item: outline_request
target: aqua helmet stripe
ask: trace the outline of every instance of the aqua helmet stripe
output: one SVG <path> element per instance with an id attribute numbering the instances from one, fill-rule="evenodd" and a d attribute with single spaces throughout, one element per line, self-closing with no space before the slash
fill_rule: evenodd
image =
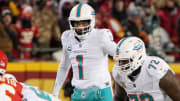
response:
<path id="1" fill-rule="evenodd" d="M 75 16 L 80 17 L 80 15 L 82 4 L 79 4 L 77 10 L 77 15 Z"/>
<path id="2" fill-rule="evenodd" d="M 119 55 L 119 49 L 121 45 L 127 38 L 123 38 L 119 43 L 117 48 L 116 51 L 116 55 Z"/>

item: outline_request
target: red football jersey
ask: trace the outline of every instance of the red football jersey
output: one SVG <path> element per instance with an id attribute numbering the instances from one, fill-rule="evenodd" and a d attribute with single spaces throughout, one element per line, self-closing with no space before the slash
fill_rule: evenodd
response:
<path id="1" fill-rule="evenodd" d="M 11 79 L 4 78 L 3 76 L 0 76 L 0 101 L 22 101 L 23 96 L 22 93 L 22 85 L 19 83 Z"/>
<path id="2" fill-rule="evenodd" d="M 32 45 L 33 37 L 37 37 L 38 35 L 38 30 L 37 26 L 34 25 L 32 28 L 18 28 L 20 29 L 16 28 L 16 29 L 19 35 L 18 42 L 19 44 L 25 48 L 32 48 Z"/>

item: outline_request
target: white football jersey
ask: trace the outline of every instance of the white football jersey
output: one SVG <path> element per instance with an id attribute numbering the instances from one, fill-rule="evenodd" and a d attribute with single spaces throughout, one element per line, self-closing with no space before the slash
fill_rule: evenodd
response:
<path id="1" fill-rule="evenodd" d="M 23 101 L 62 101 L 57 98 L 53 96 L 51 96 L 53 95 L 48 93 L 44 91 L 43 91 L 37 87 L 29 85 L 22 83 L 21 83 L 23 87 L 22 93 L 23 95 Z"/>
<path id="2" fill-rule="evenodd" d="M 119 73 L 114 69 L 113 70 L 113 76 L 114 78 L 116 83 L 117 83 L 125 89 L 128 95 L 131 100 L 129 101 L 164 101 L 165 96 L 164 92 L 160 89 L 159 85 L 160 79 L 164 77 L 168 70 L 171 70 L 167 63 L 163 60 L 157 57 L 151 56 L 147 56 L 143 62 L 143 64 L 141 68 L 141 72 L 140 73 L 134 82 L 130 80 L 127 76 Z"/>
<path id="3" fill-rule="evenodd" d="M 114 55 L 115 49 L 116 44 L 113 41 L 112 33 L 107 29 L 93 29 L 85 40 L 81 41 L 75 38 L 74 33 L 74 31 L 70 30 L 67 31 L 63 33 L 62 37 L 62 41 L 64 52 L 65 57 L 61 64 L 59 68 L 66 68 L 71 64 L 73 70 L 73 74 L 72 85 L 78 88 L 84 89 L 93 86 L 98 86 L 101 88 L 103 88 L 107 86 L 108 85 L 110 86 L 111 79 L 110 74 L 108 70 L 108 54 L 112 56 Z"/>

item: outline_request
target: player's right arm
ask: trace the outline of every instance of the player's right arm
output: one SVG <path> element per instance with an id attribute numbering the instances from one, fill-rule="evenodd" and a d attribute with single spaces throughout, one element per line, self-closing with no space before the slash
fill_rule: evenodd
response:
<path id="1" fill-rule="evenodd" d="M 123 89 L 119 84 L 115 82 L 115 90 L 114 101 L 129 101 L 129 99 L 125 90 L 124 91 L 124 87 Z"/>
<path id="2" fill-rule="evenodd" d="M 63 55 L 61 60 L 62 60 L 59 67 L 57 72 L 56 79 L 53 90 L 52 94 L 57 97 L 58 97 L 60 90 L 67 76 L 68 72 L 70 68 L 70 61 L 69 56 L 67 52 L 65 43 L 66 41 L 65 42 L 66 38 L 65 35 L 63 35 L 61 41 L 62 41 L 63 49 Z M 65 34 L 67 33 L 62 33 Z"/>

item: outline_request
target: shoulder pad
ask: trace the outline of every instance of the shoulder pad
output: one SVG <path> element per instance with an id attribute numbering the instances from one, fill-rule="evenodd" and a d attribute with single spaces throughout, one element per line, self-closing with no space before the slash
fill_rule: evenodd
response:
<path id="1" fill-rule="evenodd" d="M 99 34 L 101 38 L 104 37 L 105 39 L 112 40 L 113 42 L 113 37 L 112 32 L 108 29 L 98 29 L 100 30 L 100 34 Z"/>
<path id="2" fill-rule="evenodd" d="M 73 31 L 71 30 L 66 30 L 68 31 L 65 31 L 62 33 L 61 40 L 63 44 L 66 40 L 68 40 L 71 34 L 73 34 Z"/>
<path id="3" fill-rule="evenodd" d="M 145 64 L 145 67 L 147 71 L 150 75 L 159 79 L 163 77 L 167 72 L 170 68 L 169 66 L 165 61 L 158 57 L 148 57 L 144 64 Z"/>

